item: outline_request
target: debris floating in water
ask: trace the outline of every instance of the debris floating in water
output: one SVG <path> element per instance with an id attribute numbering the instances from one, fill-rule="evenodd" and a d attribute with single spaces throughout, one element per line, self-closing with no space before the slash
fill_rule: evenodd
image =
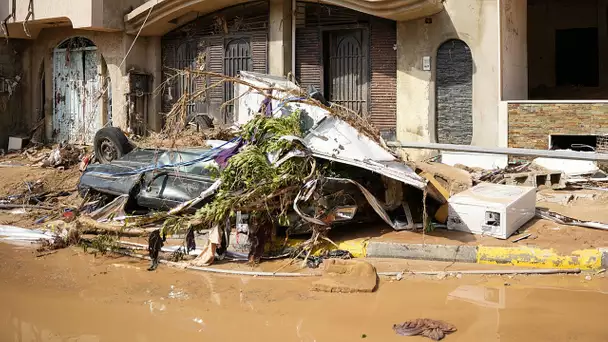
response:
<path id="1" fill-rule="evenodd" d="M 415 336 L 419 335 L 424 336 L 436 341 L 442 340 L 446 335 L 457 331 L 456 327 L 449 323 L 443 321 L 430 319 L 417 319 L 398 324 L 393 325 L 393 329 L 398 335 L 405 336 Z"/>

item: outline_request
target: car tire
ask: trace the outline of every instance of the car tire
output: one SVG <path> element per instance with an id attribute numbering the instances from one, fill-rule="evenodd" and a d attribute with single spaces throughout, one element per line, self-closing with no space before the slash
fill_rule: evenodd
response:
<path id="1" fill-rule="evenodd" d="M 123 132 L 118 127 L 105 127 L 96 132 L 94 143 L 94 149 L 96 158 L 100 163 L 105 164 L 109 163 L 123 156 L 133 150 L 133 146 Z"/>

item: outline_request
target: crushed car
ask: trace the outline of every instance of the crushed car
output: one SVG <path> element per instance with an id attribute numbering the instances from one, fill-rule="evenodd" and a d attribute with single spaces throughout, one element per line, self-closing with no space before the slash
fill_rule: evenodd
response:
<path id="1" fill-rule="evenodd" d="M 204 147 L 182 148 L 175 150 L 137 148 L 118 128 L 106 127 L 96 133 L 95 150 L 99 164 L 88 165 L 82 175 L 78 186 L 82 194 L 100 194 L 107 198 L 118 197 L 126 200 L 125 206 L 134 212 L 140 210 L 165 211 L 168 217 L 186 211 L 192 212 L 190 223 L 208 224 L 210 229 L 210 246 L 225 245 L 216 236 L 227 236 L 234 226 L 238 232 L 246 233 L 252 242 L 251 251 L 258 260 L 268 235 L 283 229 L 289 235 L 314 233 L 307 248 L 312 248 L 320 235 L 325 235 L 329 228 L 355 222 L 383 221 L 395 230 L 412 230 L 423 226 L 415 223 L 408 201 L 426 202 L 427 181 L 389 149 L 377 130 L 363 117 L 324 100 L 318 92 L 306 93 L 288 80 L 250 72 L 241 72 L 235 86 L 234 122 L 236 128 L 233 140 L 209 140 Z M 428 191 L 429 197 L 441 200 L 434 191 Z M 415 214 L 420 216 L 424 206 L 419 205 Z M 210 256 L 203 264 L 214 260 Z M 215 254 L 211 246 L 209 255 Z"/>
<path id="2" fill-rule="evenodd" d="M 103 150 L 105 154 L 98 163 L 89 165 L 82 174 L 78 186 L 81 195 L 101 194 L 110 199 L 126 195 L 130 198 L 128 205 L 134 212 L 144 210 L 167 211 L 196 198 L 211 189 L 211 194 L 187 209 L 192 212 L 213 200 L 213 187 L 216 182 L 212 171 L 217 165 L 216 159 L 225 151 L 235 147 L 235 143 L 229 141 L 209 140 L 206 147 L 195 147 L 176 150 L 162 150 L 136 147 L 117 127 L 106 127 L 97 132 L 95 151 Z M 316 217 L 326 223 L 334 225 L 349 222 L 369 222 L 377 219 L 367 200 L 356 185 L 336 179 L 326 179 L 317 187 L 322 188 L 323 197 L 318 198 L 314 207 L 309 206 L 301 208 L 301 214 L 311 217 Z M 288 234 L 296 235 L 310 232 L 310 224 L 294 211 L 289 212 L 289 227 L 284 227 Z M 359 177 L 352 176 L 368 189 L 373 189 L 377 195 L 385 191 L 379 176 L 371 177 L 367 172 L 359 173 Z M 237 225 L 246 225 L 247 213 L 239 213 Z"/>

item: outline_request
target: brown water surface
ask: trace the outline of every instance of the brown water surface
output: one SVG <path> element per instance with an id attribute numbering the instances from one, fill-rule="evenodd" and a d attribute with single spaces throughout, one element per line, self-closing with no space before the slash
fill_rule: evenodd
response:
<path id="1" fill-rule="evenodd" d="M 394 334 L 392 324 L 416 318 L 430 318 L 444 320 L 457 326 L 458 330 L 444 341 L 608 341 L 608 280 L 597 276 L 585 281 L 585 275 L 493 277 L 469 276 L 439 280 L 434 277 L 418 278 L 407 277 L 400 281 L 382 280 L 378 291 L 372 294 L 331 294 L 309 292 L 312 279 L 267 279 L 205 274 L 162 267 L 156 272 L 148 272 L 146 263 L 126 258 L 95 257 L 75 248 L 63 250 L 48 256 L 36 257 L 31 250 L 0 244 L 0 341 L 84 341 L 308 341 L 431 341 L 420 337 L 402 337 Z"/>

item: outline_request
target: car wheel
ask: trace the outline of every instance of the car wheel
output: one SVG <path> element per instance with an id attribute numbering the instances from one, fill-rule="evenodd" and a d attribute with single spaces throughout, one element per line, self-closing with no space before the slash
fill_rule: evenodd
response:
<path id="1" fill-rule="evenodd" d="M 106 127 L 101 129 L 96 133 L 94 141 L 94 148 L 96 157 L 99 162 L 103 164 L 107 164 L 117 159 L 130 152 L 134 148 L 123 132 L 118 127 Z"/>

